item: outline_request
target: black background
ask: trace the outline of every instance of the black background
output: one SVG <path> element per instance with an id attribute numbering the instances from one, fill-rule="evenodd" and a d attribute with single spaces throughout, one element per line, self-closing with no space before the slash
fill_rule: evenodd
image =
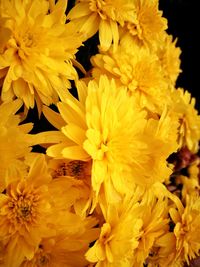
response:
<path id="1" fill-rule="evenodd" d="M 200 109 L 200 104 L 199 83 L 198 81 L 200 77 L 199 69 L 199 62 L 200 64 L 199 55 L 199 48 L 198 41 L 200 33 L 200 28 L 199 30 L 200 22 L 199 24 L 200 15 L 199 10 L 197 5 L 199 1 L 197 0 L 159 0 L 160 5 L 159 7 L 163 12 L 163 16 L 168 19 L 168 33 L 172 34 L 173 36 L 178 38 L 178 42 L 177 45 L 181 48 L 182 52 L 181 57 L 181 66 L 182 72 L 179 77 L 177 81 L 177 87 L 181 87 L 191 92 L 196 99 L 196 108 Z"/>

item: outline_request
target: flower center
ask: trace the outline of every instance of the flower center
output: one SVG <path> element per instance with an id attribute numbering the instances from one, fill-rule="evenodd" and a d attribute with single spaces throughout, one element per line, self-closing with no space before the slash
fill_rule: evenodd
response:
<path id="1" fill-rule="evenodd" d="M 15 48 L 17 48 L 17 54 L 19 58 L 23 60 L 27 58 L 27 56 L 31 56 L 35 51 L 37 51 L 41 38 L 44 39 L 45 34 L 42 28 L 40 27 L 36 27 L 24 25 L 21 25 L 15 32 L 12 41 L 10 44 L 12 46 L 14 45 Z"/>
<path id="2" fill-rule="evenodd" d="M 31 47 L 35 45 L 35 42 L 33 34 L 29 32 L 26 32 L 22 38 L 22 41 L 25 47 Z"/>
<path id="3" fill-rule="evenodd" d="M 25 218 L 28 217 L 31 212 L 31 206 L 25 205 L 23 206 L 21 206 L 20 209 L 21 217 Z"/>
<path id="4" fill-rule="evenodd" d="M 85 162 L 77 160 L 73 160 L 73 161 L 66 162 L 62 162 L 54 172 L 53 175 L 54 178 L 61 176 L 71 176 L 77 179 L 84 179 L 87 174 L 87 168 L 89 167 L 88 162 Z"/>
<path id="5" fill-rule="evenodd" d="M 21 224 L 28 223 L 32 222 L 34 219 L 35 207 L 37 204 L 37 200 L 35 195 L 34 192 L 24 193 L 23 192 L 18 194 L 17 191 L 13 197 L 12 197 L 8 203 L 9 213 L 10 214 L 9 216 L 11 220 L 14 224 L 17 223 Z"/>
<path id="6" fill-rule="evenodd" d="M 31 49 L 37 46 L 39 38 L 38 33 L 36 30 L 37 29 L 32 29 L 26 28 L 28 29 L 22 29 L 21 32 L 17 33 L 16 34 L 15 38 L 18 49 L 21 49 L 24 53 L 28 53 L 29 49 Z"/>
<path id="7" fill-rule="evenodd" d="M 43 248 L 39 248 L 35 255 L 35 260 L 36 266 L 40 267 L 41 266 L 49 266 L 50 259 L 48 254 L 45 252 Z"/>
<path id="8" fill-rule="evenodd" d="M 48 264 L 49 262 L 48 256 L 46 255 L 41 255 L 38 260 L 37 262 L 38 266 L 43 266 Z"/>

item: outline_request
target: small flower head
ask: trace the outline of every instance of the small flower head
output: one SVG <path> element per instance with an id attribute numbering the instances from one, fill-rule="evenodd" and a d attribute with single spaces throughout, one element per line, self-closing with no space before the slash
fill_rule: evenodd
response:
<path id="1" fill-rule="evenodd" d="M 157 56 L 148 49 L 143 47 L 140 47 L 132 42 L 131 42 L 129 37 L 125 35 L 117 49 L 115 52 L 112 48 L 108 51 L 104 53 L 98 54 L 92 57 L 91 60 L 93 67 L 92 72 L 93 78 L 99 78 L 100 75 L 105 74 L 110 78 L 115 79 L 116 83 L 124 86 L 128 88 L 129 92 L 138 98 L 137 102 L 142 108 L 146 108 L 154 112 L 160 112 L 162 106 L 162 110 L 167 97 L 167 89 L 168 85 L 165 80 L 162 68 Z"/>
<path id="2" fill-rule="evenodd" d="M 176 81 L 178 76 L 181 72 L 180 65 L 181 63 L 180 58 L 181 50 L 180 48 L 176 46 L 177 40 L 176 38 L 173 42 L 173 40 L 172 36 L 165 33 L 164 35 L 163 42 L 158 43 L 157 54 L 164 72 L 164 77 L 167 81 L 169 85 L 175 86 Z"/>
<path id="3" fill-rule="evenodd" d="M 47 167 L 43 155 L 35 157 L 26 176 L 20 178 L 9 185 L 6 189 L 5 193 L 0 194 L 0 240 L 7 240 L 5 260 L 5 266 L 19 266 L 25 257 L 31 259 L 35 250 L 42 238 L 48 236 L 56 231 L 48 225 L 49 219 L 52 215 L 51 202 L 51 196 L 48 189 L 48 185 L 51 180 L 51 178 L 47 171 Z"/>
<path id="4" fill-rule="evenodd" d="M 188 147 L 189 150 L 194 153 L 198 151 L 199 145 L 198 145 L 200 137 L 200 115 L 199 117 L 198 112 L 195 108 L 195 98 L 192 98 L 190 93 L 189 92 L 179 88 L 179 89 L 173 91 L 172 94 L 172 119 L 174 120 L 178 119 L 179 121 L 178 136 L 178 142 L 180 147 L 184 147 L 184 146 Z"/>
<path id="5" fill-rule="evenodd" d="M 170 214 L 175 226 L 173 231 L 176 239 L 176 258 L 179 259 L 185 260 L 189 266 L 189 261 L 195 258 L 199 255 L 200 251 L 200 232 L 199 228 L 200 214 L 200 201 L 199 197 L 195 196 L 190 196 L 188 195 L 186 199 L 185 207 L 181 213 L 175 209 L 173 207 L 170 211 Z"/>
<path id="6" fill-rule="evenodd" d="M 96 266 L 100 267 L 107 266 L 121 267 L 124 266 L 132 266 L 131 261 L 133 257 L 133 252 L 138 245 L 139 234 L 142 224 L 142 220 L 138 218 L 138 214 L 137 203 L 133 204 L 131 200 L 130 204 L 126 203 L 126 207 L 124 206 L 120 208 L 116 206 L 110 205 L 105 209 L 105 222 L 101 228 L 101 232 L 99 238 L 86 254 L 86 257 L 89 262 L 96 263 Z"/>
<path id="7" fill-rule="evenodd" d="M 41 109 L 41 103 L 48 105 L 58 102 L 58 96 L 62 96 L 63 91 L 70 87 L 69 79 L 72 80 L 76 79 L 77 75 L 72 63 L 75 54 L 82 41 L 80 34 L 77 34 L 77 31 L 73 23 L 69 23 L 65 24 L 65 17 L 66 1 L 59 1 L 50 7 L 49 2 L 45 0 L 27 1 L 13 1 L 2 0 L 0 7 L 0 19 L 5 21 L 1 30 L 7 33 L 7 37 L 4 41 L 0 53 L 0 77 L 4 77 L 2 88 L 1 97 L 3 101 L 11 100 L 16 97 L 22 99 L 27 108 L 33 108 L 36 100 L 39 110 Z"/>
<path id="8" fill-rule="evenodd" d="M 129 22 L 125 24 L 125 28 L 129 33 L 143 44 L 148 45 L 152 47 L 156 46 L 156 45 L 160 40 L 164 31 L 167 27 L 167 21 L 166 19 L 162 17 L 162 13 L 158 8 L 158 0 L 152 0 L 148 1 L 142 0 L 134 0 L 133 2 L 135 7 L 136 19 L 134 23 L 130 22 Z"/>
<path id="9" fill-rule="evenodd" d="M 157 199 L 153 198 L 153 199 L 150 203 L 143 201 L 142 205 L 139 208 L 141 213 L 140 218 L 142 219 L 143 223 L 142 227 L 140 230 L 140 237 L 138 241 L 139 242 L 138 246 L 134 252 L 134 255 L 133 266 L 142 266 L 148 256 L 151 252 L 154 245 L 154 244 L 159 237 L 168 232 L 168 227 L 169 229 L 168 222 L 169 224 L 168 213 L 168 203 L 166 199 Z"/>

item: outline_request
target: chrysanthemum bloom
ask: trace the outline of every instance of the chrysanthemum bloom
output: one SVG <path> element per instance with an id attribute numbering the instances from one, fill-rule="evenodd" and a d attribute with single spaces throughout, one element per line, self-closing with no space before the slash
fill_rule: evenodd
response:
<path id="1" fill-rule="evenodd" d="M 96 220 L 90 217 L 83 221 L 81 220 L 77 221 L 77 218 L 74 216 L 75 221 L 74 230 L 68 229 L 64 232 L 52 237 L 43 239 L 34 254 L 34 257 L 30 260 L 25 260 L 20 267 L 37 267 L 41 266 L 46 267 L 85 267 L 88 263 L 84 255 L 88 249 L 91 242 L 93 242 L 98 237 L 99 233 L 99 229 L 94 227 L 96 223 Z M 73 224 L 74 222 L 72 221 L 69 223 Z"/>
<path id="2" fill-rule="evenodd" d="M 175 225 L 174 229 L 174 233 L 176 240 L 176 259 L 181 259 L 187 262 L 188 266 L 189 265 L 189 261 L 195 258 L 200 255 L 200 230 L 199 226 L 200 218 L 200 200 L 199 196 L 189 196 L 189 194 L 186 198 L 185 208 L 182 209 L 182 212 L 178 211 L 174 208 L 173 207 L 170 211 L 170 215 Z"/>
<path id="3" fill-rule="evenodd" d="M 117 180 L 113 178 L 113 182 L 107 182 L 113 189 L 112 183 L 115 183 L 115 185 L 120 192 L 125 190 L 125 186 L 121 183 L 119 174 L 122 170 L 125 171 L 130 168 L 130 164 L 132 161 L 133 156 L 143 163 L 142 151 L 145 146 L 140 139 L 140 134 L 146 122 L 145 118 L 145 113 L 141 112 L 135 108 L 131 98 L 127 94 L 125 89 L 117 90 L 114 81 L 110 82 L 106 77 L 101 77 L 99 84 L 91 81 L 88 86 L 88 90 L 85 85 L 78 89 L 80 101 L 72 97 L 67 99 L 65 103 L 58 103 L 58 108 L 62 117 L 65 121 L 65 125 L 61 128 L 61 143 L 52 146 L 47 149 L 47 155 L 57 158 L 64 158 L 76 160 L 89 161 L 92 159 L 92 186 L 97 195 L 102 183 L 112 174 Z M 51 132 L 45 133 L 49 142 L 51 137 Z M 50 114 L 51 120 L 53 123 L 53 118 Z M 139 151 L 141 151 L 141 156 L 139 156 Z M 56 120 L 58 125 L 58 120 Z"/>
<path id="4" fill-rule="evenodd" d="M 136 17 L 136 21 L 133 23 L 129 22 L 125 23 L 124 29 L 127 31 L 134 37 L 135 41 L 139 41 L 143 44 L 147 44 L 149 46 L 155 46 L 157 42 L 159 42 L 163 33 L 167 28 L 167 21 L 166 19 L 162 17 L 162 13 L 163 12 L 158 9 L 158 0 L 152 0 L 148 1 L 144 0 L 135 0 L 131 1 L 133 2 L 135 9 Z"/>
<path id="5" fill-rule="evenodd" d="M 140 237 L 138 241 L 139 242 L 138 246 L 134 252 L 134 255 L 133 262 L 132 266 L 137 267 L 143 266 L 143 264 L 151 251 L 156 239 L 161 236 L 165 233 L 168 232 L 169 227 L 168 224 L 169 223 L 168 212 L 169 208 L 168 207 L 168 202 L 164 199 L 158 199 L 158 200 L 154 198 L 150 203 L 143 203 L 143 204 L 139 206 L 140 212 L 140 218 L 142 219 L 143 223 L 142 227 L 140 230 Z"/>
<path id="6" fill-rule="evenodd" d="M 174 87 L 178 76 L 181 72 L 180 65 L 181 63 L 180 58 L 181 50 L 180 48 L 176 46 L 177 40 L 176 38 L 173 42 L 173 37 L 165 32 L 164 36 L 163 41 L 158 43 L 158 45 L 156 53 L 160 61 L 162 68 L 164 72 L 164 77 L 169 84 L 170 85 Z"/>
<path id="7" fill-rule="evenodd" d="M 4 267 L 17 267 L 21 264 L 25 256 L 28 260 L 32 258 L 35 250 L 38 246 L 42 238 L 55 234 L 54 220 L 52 218 L 56 219 L 57 214 L 55 214 L 51 207 L 51 200 L 52 196 L 49 192 L 48 185 L 51 180 L 51 177 L 47 171 L 47 167 L 43 155 L 38 155 L 33 158 L 30 168 L 25 177 L 19 177 L 7 187 L 5 193 L 0 194 L 0 240 L 6 240 L 5 252 Z"/>
<path id="8" fill-rule="evenodd" d="M 103 266 L 112 267 L 120 267 L 124 266 L 131 267 L 132 265 L 131 261 L 133 257 L 133 253 L 134 249 L 138 246 L 139 233 L 142 225 L 142 220 L 138 218 L 138 207 L 137 202 L 133 204 L 131 200 L 130 203 L 125 205 L 120 209 L 117 207 L 112 205 L 108 205 L 103 212 L 104 212 L 105 222 L 101 228 L 101 232 L 99 238 L 95 243 L 88 251 L 86 255 L 87 260 L 93 263 L 96 263 L 95 267 L 105 267 Z"/>
<path id="9" fill-rule="evenodd" d="M 33 143 L 32 136 L 27 134 L 32 128 L 32 123 L 28 123 L 19 125 L 20 121 L 20 116 L 15 114 L 19 109 L 22 105 L 22 101 L 16 100 L 8 103 L 4 103 L 0 105 L 0 192 L 2 192 L 10 182 L 12 182 L 14 178 L 18 177 L 19 173 L 25 171 L 24 165 L 22 161 L 26 155 L 30 152 L 31 146 Z"/>
<path id="10" fill-rule="evenodd" d="M 117 87 L 113 79 L 110 82 L 106 76 L 101 76 L 99 82 L 93 81 L 89 82 L 88 87 L 82 85 L 79 91 L 79 101 L 70 95 L 64 104 L 64 102 L 58 103 L 58 108 L 62 117 L 52 111 L 48 115 L 49 120 L 60 129 L 60 141 L 58 136 L 57 142 L 53 141 L 55 133 L 48 132 L 40 134 L 44 136 L 43 141 L 47 143 L 59 143 L 49 147 L 47 150 L 48 155 L 55 158 L 63 158 L 75 160 L 88 161 L 92 160 L 92 187 L 98 197 L 102 185 L 108 200 L 114 202 L 119 201 L 121 195 L 128 193 L 128 190 L 132 190 L 135 182 L 144 186 L 154 183 L 156 181 L 163 181 L 170 175 L 171 171 L 167 166 L 166 161 L 167 157 L 176 149 L 176 127 L 164 113 L 160 120 L 148 120 L 145 117 L 146 113 L 142 111 L 135 105 L 133 97 L 130 97 L 125 88 Z M 63 126 L 63 118 L 66 122 Z"/>
<path id="11" fill-rule="evenodd" d="M 76 24 L 79 31 L 86 34 L 86 38 L 89 38 L 95 34 L 99 29 L 99 36 L 101 49 L 105 51 L 108 50 L 112 42 L 114 43 L 114 47 L 116 48 L 119 40 L 119 32 L 118 25 L 124 26 L 127 21 L 131 23 L 135 22 L 135 9 L 134 4 L 132 0 L 77 0 L 74 8 L 72 8 L 67 16 L 68 19 L 72 20 Z"/>
<path id="12" fill-rule="evenodd" d="M 152 53 L 149 49 L 138 46 L 128 38 L 124 37 L 120 44 L 115 52 L 113 52 L 113 47 L 105 53 L 98 54 L 92 57 L 91 60 L 93 66 L 92 73 L 93 78 L 99 78 L 100 75 L 105 74 L 110 78 L 114 78 L 117 84 L 126 86 L 131 94 L 138 98 L 137 102 L 142 108 L 144 107 L 154 112 L 160 112 L 160 108 L 162 110 L 167 97 L 168 97 L 167 90 L 168 85 L 164 78 L 164 73 L 160 63 L 156 54 Z"/>
<path id="13" fill-rule="evenodd" d="M 178 137 L 178 141 L 180 148 L 186 146 L 191 152 L 195 153 L 197 152 L 199 148 L 200 132 L 200 115 L 198 115 L 198 111 L 195 108 L 195 98 L 192 98 L 190 93 L 189 92 L 179 88 L 179 89 L 173 91 L 172 94 L 172 120 L 178 119 L 179 121 Z"/>
<path id="14" fill-rule="evenodd" d="M 58 102 L 58 96 L 61 96 L 63 91 L 70 87 L 69 79 L 72 80 L 76 79 L 77 74 L 72 64 L 76 52 L 82 41 L 81 35 L 77 33 L 77 29 L 72 22 L 65 24 L 65 13 L 67 1 L 59 0 L 56 5 L 50 6 L 49 2 L 45 0 L 26 1 L 14 0 L 2 0 L 0 4 L 0 19 L 6 20 L 1 30 L 4 34 L 10 31 L 9 37 L 3 43 L 3 47 L 0 52 L 0 77 L 4 77 L 2 88 L 1 97 L 3 101 L 11 100 L 16 97 L 22 99 L 27 108 L 34 107 L 35 99 L 40 111 L 41 102 L 47 105 Z"/>

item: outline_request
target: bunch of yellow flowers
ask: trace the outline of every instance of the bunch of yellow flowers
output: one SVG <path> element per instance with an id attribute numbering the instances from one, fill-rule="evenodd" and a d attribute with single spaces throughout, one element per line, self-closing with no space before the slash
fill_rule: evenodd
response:
<path id="1" fill-rule="evenodd" d="M 158 7 L 158 0 L 78 0 L 68 9 L 66 0 L 0 0 L 0 260 L 0 267 L 180 267 L 188 265 L 200 255 L 200 159 L 198 155 L 200 136 L 200 117 L 195 107 L 195 99 L 191 97 L 190 93 L 181 88 L 176 88 L 176 81 L 180 71 L 180 48 L 176 46 L 176 40 L 166 32 L 167 22 Z M 84 55 L 90 63 L 84 66 L 84 60 L 77 56 L 77 51 L 90 45 L 90 49 L 96 53 Z"/>

